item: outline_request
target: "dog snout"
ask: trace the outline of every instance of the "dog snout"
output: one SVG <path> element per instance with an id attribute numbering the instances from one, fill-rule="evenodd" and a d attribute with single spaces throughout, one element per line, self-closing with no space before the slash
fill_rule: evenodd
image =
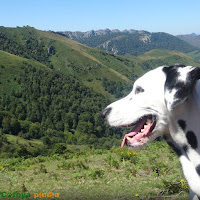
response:
<path id="1" fill-rule="evenodd" d="M 104 118 L 105 119 L 107 115 L 111 112 L 112 108 L 110 106 L 109 108 L 105 108 L 101 113 L 102 118 Z"/>

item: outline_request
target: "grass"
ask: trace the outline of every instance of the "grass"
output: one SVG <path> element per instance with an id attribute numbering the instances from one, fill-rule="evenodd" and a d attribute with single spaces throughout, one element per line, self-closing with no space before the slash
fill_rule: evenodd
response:
<path id="1" fill-rule="evenodd" d="M 41 140 L 34 139 L 28 140 L 27 140 L 19 136 L 17 136 L 9 134 L 4 134 L 7 138 L 8 142 L 10 142 L 12 144 L 16 144 L 27 145 L 31 145 L 33 147 L 39 147 L 40 145 L 40 148 L 43 144 Z"/>
<path id="2" fill-rule="evenodd" d="M 199 65 L 199 62 L 194 60 L 193 59 L 189 54 L 187 55 L 181 52 L 176 51 L 172 51 L 156 49 L 154 50 L 152 50 L 138 57 L 142 62 L 149 61 L 159 61 L 159 60 L 166 64 L 171 65 L 171 64 L 182 63 L 186 65 L 190 65 L 197 66 Z"/>
<path id="3" fill-rule="evenodd" d="M 187 54 L 189 55 L 189 56 L 196 60 L 200 61 L 200 50 L 197 50 L 193 51 Z"/>
<path id="4" fill-rule="evenodd" d="M 72 200 L 83 199 L 140 199 L 165 199 L 165 196 L 173 196 L 176 200 L 184 199 L 188 199 L 188 190 L 187 185 L 184 179 L 178 159 L 167 145 L 163 142 L 154 142 L 142 150 L 132 151 L 125 149 L 114 148 L 111 150 L 87 150 L 81 147 L 77 152 L 78 146 L 69 146 L 67 152 L 63 155 L 55 155 L 51 157 L 45 157 L 39 156 L 35 158 L 24 159 L 20 158 L 4 159 L 0 160 L 0 174 L 1 178 L 0 185 L 1 191 L 6 192 L 30 193 L 32 197 L 26 199 L 33 199 L 34 193 L 48 193 L 50 192 L 59 193 L 61 199 L 68 199 Z"/>

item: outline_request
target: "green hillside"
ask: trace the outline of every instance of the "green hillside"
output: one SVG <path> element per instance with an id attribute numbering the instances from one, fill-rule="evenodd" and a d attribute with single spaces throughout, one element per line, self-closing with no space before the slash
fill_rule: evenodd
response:
<path id="1" fill-rule="evenodd" d="M 51 32 L 40 31 L 30 27 L 16 28 L 8 28 L 0 27 L 0 49 L 19 56 L 30 59 L 33 59 L 46 65 L 52 69 L 63 72 L 78 79 L 85 85 L 89 87 L 109 98 L 113 99 L 113 97 L 120 97 L 127 93 L 125 85 L 134 83 L 133 82 L 136 78 L 144 73 L 143 69 L 156 67 L 163 64 L 174 64 L 174 61 L 179 62 L 183 60 L 187 62 L 188 58 L 184 59 L 187 56 L 183 54 L 177 58 L 163 62 L 162 58 L 155 63 L 150 64 L 136 58 L 130 58 L 119 56 L 100 50 L 85 46 L 73 40 Z M 122 88 L 122 94 L 116 91 L 112 91 L 112 94 L 108 92 L 102 83 L 102 78 L 104 78 L 110 82 L 110 85 L 120 84 Z M 111 90 L 115 90 L 114 86 Z M 176 56 L 177 52 L 173 55 Z M 173 56 L 172 52 L 171 56 Z"/>
<path id="2" fill-rule="evenodd" d="M 28 27 L 12 29 L 9 29 L 1 27 L 0 32 L 2 36 L 0 42 L 0 48 L 10 53 L 23 57 L 36 60 L 56 70 L 61 71 L 67 74 L 77 78 L 82 81 L 85 85 L 93 88 L 94 90 L 99 91 L 109 98 L 113 96 L 106 92 L 102 86 L 100 78 L 104 77 L 110 80 L 128 84 L 126 83 L 131 81 L 126 77 L 128 76 L 131 79 L 132 72 L 138 68 L 132 70 L 132 62 L 128 61 L 128 66 L 124 59 L 117 59 L 110 54 L 94 49 L 85 46 L 65 37 L 52 33 L 48 32 L 44 32 Z M 13 36 L 13 33 L 16 34 L 16 37 Z M 12 44 L 12 47 L 9 45 Z"/>
<path id="3" fill-rule="evenodd" d="M 185 41 L 198 49 L 200 49 L 200 35 L 198 35 L 194 33 L 190 34 L 182 35 L 177 35 L 176 37 L 180 38 L 180 39 Z"/>
<path id="4" fill-rule="evenodd" d="M 35 61 L 26 59 L 1 51 L 0 52 L 0 58 L 1 62 L 0 69 L 1 90 L 0 97 L 0 136 L 5 143 L 1 149 L 2 153 L 7 150 L 9 142 L 3 137 L 2 133 L 17 135 L 26 139 L 41 139 L 50 149 L 54 143 L 62 143 L 68 141 L 68 143 L 76 143 L 80 144 L 85 143 L 91 144 L 98 143 L 98 137 L 104 137 L 109 135 L 112 133 L 106 127 L 100 116 L 99 112 L 108 104 L 108 100 L 100 94 L 98 94 L 93 91 L 74 78 L 51 69 L 46 66 Z M 7 152 L 17 152 L 14 147 Z M 30 155 L 36 155 L 38 152 L 29 152 Z M 21 150 L 19 148 L 19 153 L 20 155 Z M 89 140 L 90 137 L 94 139 Z M 76 137 L 74 134 L 76 131 Z"/>
<path id="5" fill-rule="evenodd" d="M 196 60 L 200 61 L 200 50 L 197 50 L 193 51 L 187 54 L 189 55 L 189 56 Z"/>
<path id="6" fill-rule="evenodd" d="M 27 59 L 17 56 L 14 55 L 1 50 L 0 51 L 0 95 L 2 96 L 3 94 L 8 95 L 6 94 L 11 94 L 12 91 L 20 90 L 21 89 L 20 85 L 17 81 L 17 79 L 19 79 L 20 74 L 22 70 L 21 66 L 26 65 L 32 65 L 38 68 L 40 68 L 44 69 L 48 71 L 50 70 L 48 67 L 41 63 L 28 59 Z"/>
<path id="7" fill-rule="evenodd" d="M 159 50 L 153 50 L 145 54 L 138 57 L 130 57 L 118 56 L 105 51 L 85 46 L 64 36 L 49 32 L 41 31 L 30 27 L 16 28 L 10 28 L 0 27 L 0 137 L 0 150 L 3 156 L 35 156 L 39 154 L 45 154 L 65 148 L 66 144 L 85 144 L 97 148 L 109 148 L 114 145 L 118 146 L 123 133 L 118 129 L 114 129 L 107 126 L 100 116 L 100 111 L 112 101 L 125 95 L 131 90 L 133 82 L 146 71 L 154 68 L 160 65 L 170 65 L 176 63 L 183 63 L 197 66 L 200 64 L 183 53 L 173 51 Z M 20 141 L 14 145 L 10 145 L 12 142 L 7 135 L 13 135 L 20 138 L 29 141 L 33 139 L 40 140 L 44 145 L 39 149 L 30 144 L 23 146 Z"/>
<path id="8" fill-rule="evenodd" d="M 177 64 L 178 63 L 183 63 L 186 65 L 200 66 L 200 63 L 189 56 L 181 52 L 175 51 L 161 50 L 155 49 L 157 50 L 152 50 L 136 58 L 140 59 L 140 61 L 144 67 L 143 68 L 148 70 L 152 66 L 167 65 L 171 65 L 171 63 Z"/>

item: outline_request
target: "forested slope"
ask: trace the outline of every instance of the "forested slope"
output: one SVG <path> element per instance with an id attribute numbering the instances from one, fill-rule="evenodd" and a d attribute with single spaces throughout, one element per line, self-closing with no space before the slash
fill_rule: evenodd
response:
<path id="1" fill-rule="evenodd" d="M 183 53 L 173 51 L 157 50 L 153 50 L 137 58 L 118 56 L 108 52 L 88 47 L 83 45 L 63 36 L 53 33 L 40 31 L 31 27 L 15 28 L 10 28 L 0 27 L 0 137 L 0 151 L 7 156 L 34 156 L 40 154 L 48 154 L 51 149 L 58 148 L 64 149 L 68 144 L 86 144 L 96 148 L 109 148 L 115 145 L 119 146 L 119 139 L 123 133 L 118 129 L 114 129 L 107 126 L 100 116 L 100 111 L 112 101 L 122 97 L 127 94 L 131 90 L 133 82 L 146 71 L 154 68 L 160 65 L 168 65 L 176 63 L 183 63 L 197 66 L 200 64 Z M 24 140 L 20 141 L 19 137 L 28 140 L 24 146 Z"/>

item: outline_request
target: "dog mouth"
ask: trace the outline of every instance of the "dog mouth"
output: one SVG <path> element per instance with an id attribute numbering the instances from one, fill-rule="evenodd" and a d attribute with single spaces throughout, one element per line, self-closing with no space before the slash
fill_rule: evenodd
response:
<path id="1" fill-rule="evenodd" d="M 129 125 L 123 126 L 119 126 L 122 127 L 127 127 L 134 126 L 134 127 L 131 131 L 131 132 L 125 135 L 121 145 L 121 147 L 122 149 L 125 145 L 126 144 L 131 147 L 137 147 L 142 146 L 149 141 L 153 131 L 156 125 L 156 116 L 154 115 L 147 115 L 142 117 L 137 121 L 136 122 Z"/>

